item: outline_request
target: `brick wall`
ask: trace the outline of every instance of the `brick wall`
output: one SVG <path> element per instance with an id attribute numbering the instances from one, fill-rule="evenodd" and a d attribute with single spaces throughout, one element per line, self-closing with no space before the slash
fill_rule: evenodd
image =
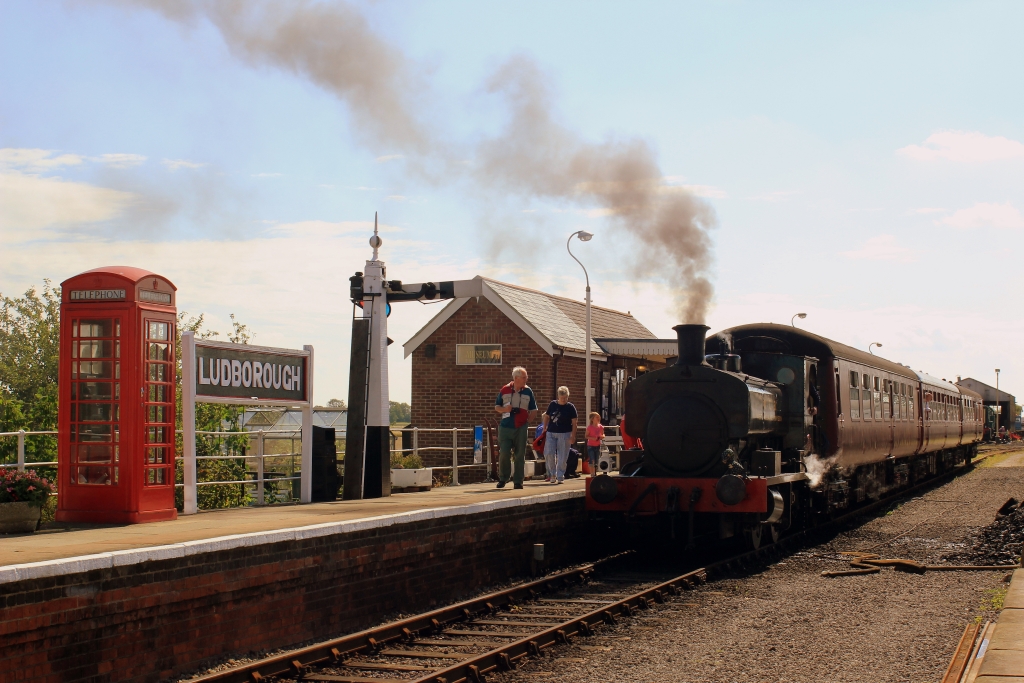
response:
<path id="1" fill-rule="evenodd" d="M 554 359 L 489 301 L 470 299 L 412 353 L 412 426 L 423 428 L 466 428 L 485 424 L 485 418 L 495 418 L 494 401 L 501 386 L 511 380 L 511 369 L 520 364 L 529 371 L 529 384 L 536 394 L 539 410 L 543 412 L 559 385 L 570 388 L 570 397 L 581 416 L 581 425 L 585 425 L 585 358 L 561 355 Z M 590 410 L 600 412 L 603 370 L 614 374 L 614 367 L 625 367 L 627 376 L 635 376 L 637 366 L 644 365 L 651 369 L 665 367 L 661 363 L 618 357 L 608 360 L 593 357 L 592 362 L 592 385 L 595 391 Z M 502 344 L 502 365 L 456 365 L 456 344 Z M 420 447 L 443 447 L 445 451 L 425 451 L 421 453 L 426 466 L 451 466 L 451 434 L 423 434 L 417 439 Z M 482 480 L 485 468 L 459 471 L 462 482 Z M 464 465 L 472 463 L 472 451 L 460 451 L 459 462 Z M 472 446 L 472 434 L 463 434 L 458 437 L 460 446 Z M 427 358 L 427 346 L 434 346 L 435 357 Z M 532 427 L 540 422 L 539 413 L 531 422 Z"/>
<path id="2" fill-rule="evenodd" d="M 59 576 L 0 584 L 0 681 L 155 681 L 187 673 L 228 655 L 285 647 L 310 639 L 321 639 L 365 628 L 392 613 L 422 611 L 470 596 L 476 590 L 528 573 L 533 543 L 544 543 L 553 567 L 593 556 L 598 538 L 587 521 L 581 497 L 469 515 L 453 516 L 342 534 L 244 547 Z"/>

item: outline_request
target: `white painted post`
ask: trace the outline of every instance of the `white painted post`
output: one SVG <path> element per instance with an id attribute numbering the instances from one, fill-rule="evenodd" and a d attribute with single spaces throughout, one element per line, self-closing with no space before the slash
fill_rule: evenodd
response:
<path id="1" fill-rule="evenodd" d="M 457 427 L 452 427 L 452 465 L 453 469 L 452 478 L 452 485 L 459 485 L 458 470 L 458 455 L 457 432 Z"/>
<path id="2" fill-rule="evenodd" d="M 310 503 L 312 496 L 312 427 L 314 360 L 313 346 L 304 344 L 303 349 L 309 353 L 307 365 L 306 382 L 306 402 L 302 411 L 301 471 L 300 476 L 300 503 Z"/>
<path id="3" fill-rule="evenodd" d="M 419 428 L 414 426 L 413 429 L 413 455 L 417 456 L 419 455 L 418 438 L 418 434 Z"/>
<path id="4" fill-rule="evenodd" d="M 257 430 L 256 446 L 257 468 L 257 476 L 258 480 L 257 487 L 257 503 L 263 506 L 265 502 L 264 473 L 264 429 Z"/>
<path id="5" fill-rule="evenodd" d="M 196 371 L 195 331 L 184 331 L 182 335 L 182 411 L 183 455 L 183 489 L 184 497 L 183 514 L 187 515 L 196 514 L 198 509 L 197 498 L 197 489 L 195 417 Z"/>
<path id="6" fill-rule="evenodd" d="M 17 440 L 17 467 L 18 471 L 24 471 L 25 467 L 25 430 L 19 430 Z"/>

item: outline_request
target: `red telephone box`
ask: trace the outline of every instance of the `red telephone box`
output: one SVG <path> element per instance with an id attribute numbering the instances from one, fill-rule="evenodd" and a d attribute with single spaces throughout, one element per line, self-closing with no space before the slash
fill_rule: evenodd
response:
<path id="1" fill-rule="evenodd" d="M 176 288 L 168 279 L 139 268 L 115 266 L 90 270 L 62 282 L 59 379 L 58 500 L 57 521 L 132 523 L 176 519 L 174 498 L 174 449 L 176 368 L 175 357 Z"/>

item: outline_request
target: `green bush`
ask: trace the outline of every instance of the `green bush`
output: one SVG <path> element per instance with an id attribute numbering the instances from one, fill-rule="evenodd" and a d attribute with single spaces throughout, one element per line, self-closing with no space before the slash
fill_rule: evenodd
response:
<path id="1" fill-rule="evenodd" d="M 412 454 L 404 456 L 399 453 L 391 453 L 391 469 L 419 469 L 423 467 L 422 459 L 418 455 Z"/>

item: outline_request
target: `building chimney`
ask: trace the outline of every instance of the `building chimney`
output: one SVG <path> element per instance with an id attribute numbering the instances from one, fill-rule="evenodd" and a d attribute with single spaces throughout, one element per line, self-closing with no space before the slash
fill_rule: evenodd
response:
<path id="1" fill-rule="evenodd" d="M 673 328 L 678 334 L 678 358 L 675 365 L 698 365 L 705 364 L 705 343 L 706 335 L 710 328 L 701 324 L 681 324 Z"/>

